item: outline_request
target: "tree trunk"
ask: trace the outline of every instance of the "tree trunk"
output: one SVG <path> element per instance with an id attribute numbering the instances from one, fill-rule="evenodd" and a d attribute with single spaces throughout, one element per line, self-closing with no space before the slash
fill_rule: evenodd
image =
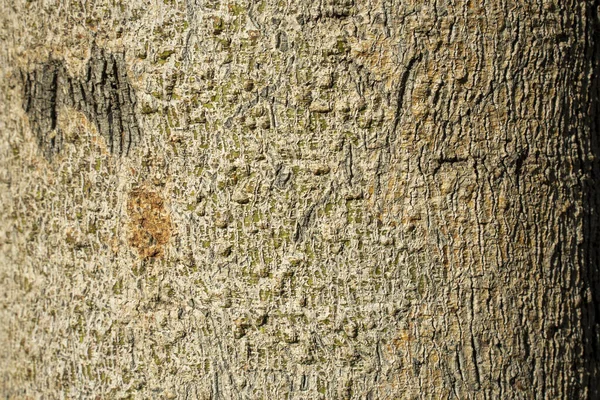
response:
<path id="1" fill-rule="evenodd" d="M 599 151 L 600 41 L 598 1 L 477 1 L 321 0 L 265 0 L 39 1 L 13 0 L 0 3 L 0 358 L 0 392 L 8 398 L 353 399 L 526 399 L 600 399 Z"/>

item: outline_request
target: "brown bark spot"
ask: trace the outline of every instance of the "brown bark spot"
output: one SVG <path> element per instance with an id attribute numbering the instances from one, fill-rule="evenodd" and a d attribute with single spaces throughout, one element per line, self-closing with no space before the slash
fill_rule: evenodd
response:
<path id="1" fill-rule="evenodd" d="M 164 247 L 171 237 L 172 231 L 171 219 L 165 207 L 165 203 L 160 194 L 145 187 L 141 187 L 132 190 L 129 194 L 127 205 L 129 217 L 129 244 L 138 251 L 139 257 L 145 259 L 153 257 L 160 257 L 163 255 Z"/>

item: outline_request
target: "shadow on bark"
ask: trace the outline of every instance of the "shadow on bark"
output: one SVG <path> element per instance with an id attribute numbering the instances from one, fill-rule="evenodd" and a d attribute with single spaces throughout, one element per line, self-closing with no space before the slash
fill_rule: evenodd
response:
<path id="1" fill-rule="evenodd" d="M 591 69 L 587 110 L 588 114 L 589 132 L 587 132 L 587 143 L 581 144 L 587 155 L 583 163 L 582 180 L 583 198 L 583 229 L 584 237 L 583 245 L 580 249 L 580 258 L 583 262 L 582 275 L 583 284 L 581 321 L 583 330 L 583 366 L 586 373 L 586 382 L 582 382 L 582 386 L 588 389 L 588 398 L 595 399 L 600 398 L 600 145 L 599 141 L 600 129 L 600 22 L 598 12 L 600 2 L 596 1 L 594 5 L 588 7 L 587 20 L 591 22 L 586 39 L 587 43 L 587 52 L 586 57 Z"/>

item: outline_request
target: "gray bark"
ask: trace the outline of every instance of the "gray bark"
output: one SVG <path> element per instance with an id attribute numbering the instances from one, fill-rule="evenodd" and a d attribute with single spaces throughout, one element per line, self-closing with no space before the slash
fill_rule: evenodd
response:
<path id="1" fill-rule="evenodd" d="M 589 399 L 600 398 L 599 155 L 600 39 L 598 1 L 507 2 L 360 0 L 282 1 L 31 1 L 0 2 L 0 393 L 9 398 L 394 399 L 402 398 Z"/>

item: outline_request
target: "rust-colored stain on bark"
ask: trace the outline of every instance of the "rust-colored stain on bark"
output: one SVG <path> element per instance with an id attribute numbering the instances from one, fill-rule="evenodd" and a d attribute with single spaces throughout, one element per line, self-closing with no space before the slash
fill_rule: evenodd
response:
<path id="1" fill-rule="evenodd" d="M 164 251 L 164 247 L 171 237 L 172 231 L 171 219 L 168 212 L 165 207 L 165 203 L 160 194 L 145 187 L 141 187 L 132 190 L 129 194 L 127 205 L 129 217 L 129 245 L 136 249 L 140 257 L 144 259 L 155 257 L 161 257 Z"/>

